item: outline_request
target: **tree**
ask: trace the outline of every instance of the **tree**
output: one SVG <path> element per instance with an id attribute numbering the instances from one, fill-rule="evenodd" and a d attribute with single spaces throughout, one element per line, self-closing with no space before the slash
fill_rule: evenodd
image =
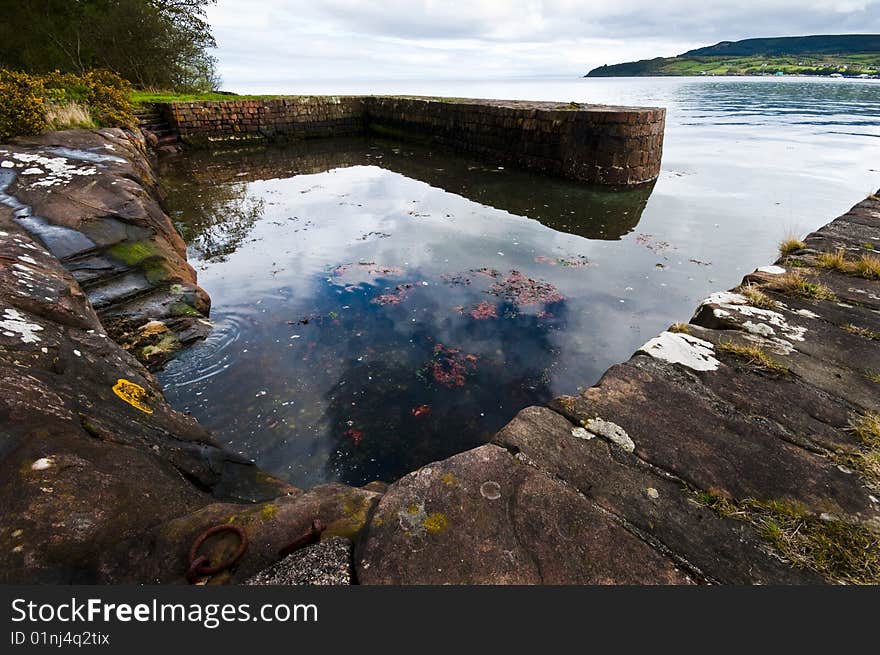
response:
<path id="1" fill-rule="evenodd" d="M 0 25 L 0 67 L 39 73 L 54 71 L 81 73 L 92 68 L 108 68 L 142 88 L 171 89 L 185 91 L 215 89 L 220 82 L 216 74 L 216 60 L 209 52 L 216 44 L 207 21 L 206 9 L 217 0 L 0 0 L 0 14 L 4 17 Z"/>

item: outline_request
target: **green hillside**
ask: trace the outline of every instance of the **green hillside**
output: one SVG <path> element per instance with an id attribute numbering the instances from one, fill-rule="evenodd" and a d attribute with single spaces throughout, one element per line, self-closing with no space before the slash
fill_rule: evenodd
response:
<path id="1" fill-rule="evenodd" d="M 830 35 L 823 36 L 789 37 L 750 39 L 734 42 L 724 42 L 711 46 L 690 51 L 676 57 L 658 58 L 599 67 L 589 72 L 587 77 L 731 75 L 771 75 L 775 74 L 828 76 L 837 74 L 849 77 L 866 76 L 880 76 L 880 35 Z"/>

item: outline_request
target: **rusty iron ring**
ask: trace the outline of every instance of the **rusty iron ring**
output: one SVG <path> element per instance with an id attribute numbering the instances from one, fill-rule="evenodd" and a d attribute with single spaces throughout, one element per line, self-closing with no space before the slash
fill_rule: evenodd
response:
<path id="1" fill-rule="evenodd" d="M 213 575 L 231 567 L 243 556 L 248 547 L 248 540 L 246 532 L 240 527 L 227 524 L 221 524 L 208 529 L 201 533 L 192 544 L 189 553 L 190 566 L 186 578 L 192 582 L 199 577 Z M 225 532 L 233 532 L 239 537 L 240 543 L 237 549 L 232 556 L 216 565 L 208 566 L 209 559 L 205 556 L 198 554 L 198 550 L 209 537 Z"/>

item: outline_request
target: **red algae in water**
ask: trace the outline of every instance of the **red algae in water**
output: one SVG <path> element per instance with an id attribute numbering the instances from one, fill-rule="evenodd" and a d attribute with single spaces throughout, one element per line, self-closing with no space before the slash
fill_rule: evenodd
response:
<path id="1" fill-rule="evenodd" d="M 476 370 L 477 355 L 471 354 L 465 354 L 459 349 L 446 347 L 441 344 L 435 344 L 433 359 L 426 366 L 427 371 L 435 382 L 450 389 L 464 387 L 467 375 Z"/>
<path id="2" fill-rule="evenodd" d="M 493 318 L 497 318 L 496 306 L 491 303 L 483 301 L 478 304 L 469 312 L 470 316 L 476 320 L 484 320 Z"/>
<path id="3" fill-rule="evenodd" d="M 511 270 L 507 276 L 491 285 L 487 292 L 504 298 L 518 306 L 537 304 L 550 304 L 562 301 L 564 297 L 552 283 L 539 281 L 528 277 L 516 270 Z"/>

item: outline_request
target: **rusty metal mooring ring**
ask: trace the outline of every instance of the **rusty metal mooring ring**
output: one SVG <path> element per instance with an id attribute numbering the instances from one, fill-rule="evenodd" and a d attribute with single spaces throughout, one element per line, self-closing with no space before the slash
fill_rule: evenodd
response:
<path id="1" fill-rule="evenodd" d="M 189 553 L 190 566 L 186 576 L 189 581 L 193 582 L 200 577 L 212 575 L 231 567 L 243 556 L 248 547 L 248 540 L 246 532 L 240 527 L 227 524 L 221 524 L 208 529 L 201 533 L 192 544 Z M 239 537 L 240 545 L 232 556 L 218 564 L 211 566 L 207 565 L 209 561 L 206 556 L 197 554 L 199 549 L 207 538 L 223 532 L 233 532 Z"/>

